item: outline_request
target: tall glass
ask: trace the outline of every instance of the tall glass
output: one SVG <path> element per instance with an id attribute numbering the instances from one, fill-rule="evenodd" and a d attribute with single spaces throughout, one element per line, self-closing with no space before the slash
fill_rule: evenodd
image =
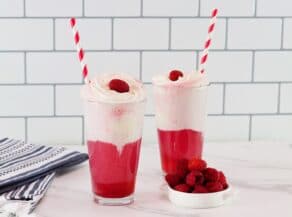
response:
<path id="1" fill-rule="evenodd" d="M 182 166 L 186 164 L 189 159 L 194 157 L 201 158 L 204 140 L 204 130 L 206 114 L 206 110 L 207 92 L 208 86 L 199 87 L 188 85 L 160 85 L 154 83 L 154 93 L 156 108 L 155 114 L 156 118 L 159 144 L 160 148 L 161 166 L 164 173 L 173 174 L 178 172 Z"/>
<path id="2" fill-rule="evenodd" d="M 126 103 L 105 102 L 91 99 L 85 99 L 85 119 L 86 133 L 89 157 L 92 187 L 94 195 L 95 201 L 104 205 L 122 205 L 131 203 L 133 200 L 140 150 L 144 112 L 145 100 Z"/>

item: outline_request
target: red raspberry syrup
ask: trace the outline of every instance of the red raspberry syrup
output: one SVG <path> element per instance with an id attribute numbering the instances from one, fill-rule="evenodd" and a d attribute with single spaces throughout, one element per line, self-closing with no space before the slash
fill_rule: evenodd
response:
<path id="1" fill-rule="evenodd" d="M 140 150 L 141 138 L 139 140 L 126 144 L 122 147 L 120 151 L 118 150 L 116 145 L 109 143 L 98 141 L 88 141 L 87 144 L 88 145 L 89 161 L 91 171 L 91 175 L 92 187 L 95 194 L 102 197 L 107 198 L 121 198 L 129 196 L 134 192 Z"/>
<path id="2" fill-rule="evenodd" d="M 161 161 L 162 169 L 166 174 L 178 174 L 181 167 L 181 163 L 185 161 L 185 160 L 189 160 L 193 158 L 201 158 L 202 154 L 203 139 L 203 133 L 195 131 L 190 129 L 176 130 L 164 130 L 158 129 L 158 136 L 160 148 Z"/>

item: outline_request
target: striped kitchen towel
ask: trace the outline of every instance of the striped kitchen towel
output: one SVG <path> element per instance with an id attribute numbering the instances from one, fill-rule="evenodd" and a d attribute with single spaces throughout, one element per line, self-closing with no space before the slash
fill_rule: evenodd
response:
<path id="1" fill-rule="evenodd" d="M 45 194 L 49 186 L 55 175 L 55 171 L 32 182 L 18 187 L 8 192 L 2 194 L 0 198 L 0 217 L 10 217 L 14 216 L 15 217 L 20 216 L 18 217 L 23 217 L 30 214 Z"/>
<path id="2" fill-rule="evenodd" d="M 1 215 L 1 205 L 9 206 L 18 202 L 18 204 L 23 204 L 30 212 L 39 201 L 45 193 L 50 183 L 54 177 L 56 171 L 81 163 L 88 159 L 88 155 L 76 151 L 72 151 L 62 147 L 51 147 L 42 145 L 26 143 L 20 140 L 6 138 L 0 140 L 0 217 Z"/>

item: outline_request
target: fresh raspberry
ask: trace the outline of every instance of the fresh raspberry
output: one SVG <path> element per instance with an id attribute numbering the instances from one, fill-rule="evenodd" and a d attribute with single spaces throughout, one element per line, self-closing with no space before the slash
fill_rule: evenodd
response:
<path id="1" fill-rule="evenodd" d="M 177 175 L 171 174 L 169 174 L 165 176 L 165 179 L 169 186 L 173 188 L 175 186 L 179 184 L 180 184 L 181 178 Z"/>
<path id="2" fill-rule="evenodd" d="M 177 185 L 173 188 L 176 190 L 182 192 L 189 192 L 191 188 L 189 188 L 191 187 L 186 184 L 180 184 L 178 185 Z"/>
<path id="3" fill-rule="evenodd" d="M 196 182 L 196 177 L 193 171 L 191 172 L 187 175 L 185 179 L 185 183 L 189 185 L 190 186 L 195 186 Z"/>
<path id="4" fill-rule="evenodd" d="M 219 182 L 208 182 L 206 185 L 206 187 L 209 193 L 210 192 L 215 192 L 222 191 L 223 189 L 223 187 L 221 183 Z"/>
<path id="5" fill-rule="evenodd" d="M 192 171 L 187 175 L 185 180 L 186 184 L 191 185 L 189 186 L 202 185 L 204 181 L 204 177 L 202 173 L 200 171 L 194 170 Z"/>
<path id="6" fill-rule="evenodd" d="M 188 170 L 188 161 L 185 159 L 180 159 L 182 160 L 178 160 L 176 163 L 176 174 L 180 176 L 181 178 L 185 178 L 186 174 L 187 176 Z"/>
<path id="7" fill-rule="evenodd" d="M 116 92 L 122 93 L 129 92 L 129 88 L 130 90 L 128 83 L 120 79 L 112 79 L 109 83 L 109 85 L 108 83 L 110 89 L 113 90 L 118 91 Z"/>
<path id="8" fill-rule="evenodd" d="M 169 79 L 172 81 L 176 81 L 180 78 L 178 77 L 183 77 L 183 73 L 181 71 L 177 70 L 172 70 L 169 74 Z"/>
<path id="9" fill-rule="evenodd" d="M 218 180 L 222 185 L 224 190 L 225 189 L 228 187 L 228 186 L 226 178 L 223 172 L 221 171 L 219 171 L 219 176 Z"/>
<path id="10" fill-rule="evenodd" d="M 196 158 L 191 159 L 188 163 L 188 166 L 189 170 L 196 170 L 201 171 L 205 169 L 206 169 L 207 165 L 207 164 L 204 160 Z"/>
<path id="11" fill-rule="evenodd" d="M 196 185 L 192 193 L 208 193 L 208 190 L 206 189 L 207 188 L 202 185 Z"/>
<path id="12" fill-rule="evenodd" d="M 198 185 L 202 185 L 204 183 L 204 179 L 205 180 L 203 175 L 202 172 L 195 170 L 192 172 L 195 174 L 196 180 L 196 184 Z"/>
<path id="13" fill-rule="evenodd" d="M 206 168 L 203 172 L 204 177 L 206 181 L 213 182 L 217 182 L 219 178 L 219 174 L 217 170 L 213 168 Z"/>

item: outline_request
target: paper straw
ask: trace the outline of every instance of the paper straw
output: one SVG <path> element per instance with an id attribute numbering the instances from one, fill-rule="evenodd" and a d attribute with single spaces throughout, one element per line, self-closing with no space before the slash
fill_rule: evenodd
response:
<path id="1" fill-rule="evenodd" d="M 88 77 L 88 71 L 87 64 L 85 62 L 85 56 L 84 51 L 80 44 L 80 35 L 76 27 L 76 20 L 75 18 L 71 18 L 70 20 L 70 24 L 72 29 L 74 40 L 74 41 L 76 48 L 79 59 L 80 65 L 81 65 L 82 73 L 85 83 L 87 83 L 89 82 Z"/>
<path id="2" fill-rule="evenodd" d="M 206 61 L 207 63 L 209 49 L 211 45 L 212 39 L 212 34 L 213 34 L 217 18 L 218 10 L 218 9 L 214 8 L 211 15 L 211 19 L 210 24 L 208 30 L 208 35 L 204 45 L 204 49 L 200 60 L 199 70 L 202 75 L 205 71 Z"/>

